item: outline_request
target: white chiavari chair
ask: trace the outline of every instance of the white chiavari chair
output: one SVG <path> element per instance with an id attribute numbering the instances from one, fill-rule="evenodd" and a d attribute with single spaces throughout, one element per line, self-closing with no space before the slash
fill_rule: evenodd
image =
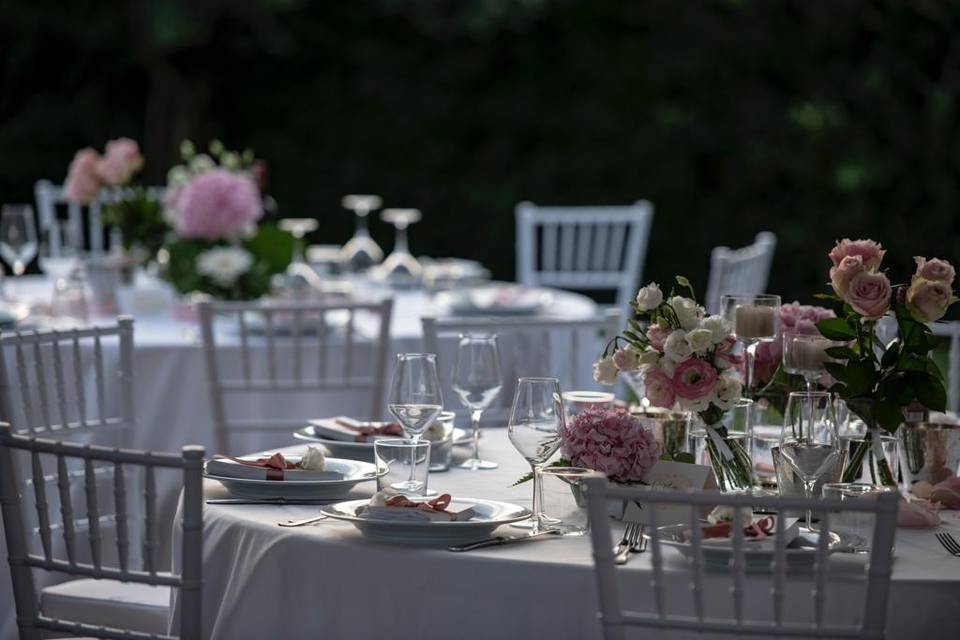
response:
<path id="1" fill-rule="evenodd" d="M 648 491 L 645 487 L 628 487 L 609 484 L 604 476 L 594 473 L 586 479 L 593 554 L 602 628 L 605 640 L 624 640 L 629 630 L 638 634 L 671 631 L 683 634 L 749 635 L 753 637 L 852 638 L 879 639 L 884 636 L 898 498 L 895 492 L 882 493 L 874 499 L 839 500 L 769 497 L 724 494 L 713 492 Z M 812 566 L 806 571 L 790 566 L 784 536 L 780 534 L 786 520 L 778 518 L 771 564 L 759 570 L 748 566 L 743 527 L 755 509 L 770 513 L 800 513 L 810 508 L 819 521 Z M 608 500 L 633 500 L 646 515 L 651 594 L 622 589 L 614 563 Z M 840 567 L 830 551 L 834 520 L 851 513 L 873 516 L 872 546 L 865 562 Z M 718 505 L 733 508 L 731 558 L 728 568 L 708 572 L 701 529 L 702 513 Z M 684 558 L 668 558 L 658 525 L 686 524 L 689 528 L 689 549 Z M 687 514 L 684 522 L 667 521 L 666 510 Z"/>
<path id="2" fill-rule="evenodd" d="M 776 235 L 770 232 L 762 232 L 757 234 L 753 244 L 739 249 L 731 249 L 727 247 L 715 247 L 711 254 L 711 261 L 705 305 L 707 312 L 713 314 L 720 314 L 720 300 L 723 294 L 757 294 L 765 292 L 776 244 Z"/>
<path id="3" fill-rule="evenodd" d="M 458 336 L 462 334 L 497 334 L 503 385 L 494 403 L 484 414 L 484 421 L 504 421 L 507 417 L 518 377 L 547 376 L 560 378 L 562 390 L 601 389 L 592 378 L 592 365 L 607 343 L 620 329 L 620 311 L 610 308 L 596 316 L 582 319 L 502 317 L 422 317 L 425 352 L 437 354 L 446 410 L 466 413 L 451 389 L 451 378 Z"/>
<path id="4" fill-rule="evenodd" d="M 184 447 L 181 455 L 148 452 L 57 441 L 24 434 L 13 434 L 9 425 L 0 425 L 0 500 L 15 601 L 20 640 L 38 640 L 49 632 L 117 639 L 166 638 L 167 607 L 156 606 L 152 620 L 145 626 L 142 613 L 104 606 L 103 592 L 112 592 L 117 600 L 134 600 L 145 591 L 152 591 L 153 602 L 168 604 L 172 587 L 180 590 L 181 611 L 178 638 L 200 639 L 202 532 L 202 465 L 204 448 L 195 446 Z M 162 571 L 157 557 L 160 536 L 169 535 L 157 520 L 156 473 L 165 469 L 181 475 L 183 490 L 182 553 L 180 574 Z M 130 556 L 131 538 L 125 526 L 128 502 L 139 498 L 137 493 L 130 491 L 125 480 L 137 474 L 144 475 L 142 561 L 137 569 Z M 26 512 L 18 475 L 20 454 L 31 476 L 42 551 L 32 553 L 26 532 Z M 75 511 L 68 469 L 71 460 L 84 469 L 86 540 L 74 529 Z M 108 546 L 100 534 L 101 502 L 113 502 L 119 528 L 114 549 Z M 34 576 L 35 569 L 74 576 L 78 579 L 42 591 L 38 599 Z M 99 466 L 111 467 L 115 479 L 112 500 L 98 489 L 95 470 Z M 43 479 L 49 473 L 56 477 L 60 519 L 50 508 Z M 69 584 L 68 598 L 55 590 Z M 54 545 L 57 529 L 62 537 L 62 547 Z M 86 558 L 79 553 L 82 547 L 90 547 Z"/>
<path id="5" fill-rule="evenodd" d="M 936 322 L 929 325 L 935 336 L 948 339 L 948 355 L 946 376 L 947 392 L 947 410 L 954 412 L 960 411 L 960 321 L 951 321 L 947 322 Z"/>
<path id="6" fill-rule="evenodd" d="M 516 255 L 518 279 L 522 284 L 581 290 L 612 290 L 616 292 L 616 306 L 625 316 L 630 301 L 636 294 L 643 270 L 654 209 L 649 201 L 642 200 L 628 206 L 562 207 L 541 207 L 529 202 L 520 202 L 516 208 Z"/>
<path id="7" fill-rule="evenodd" d="M 392 299 L 376 303 L 274 303 L 269 306 L 256 302 L 203 302 L 198 307 L 210 392 L 216 444 L 222 452 L 228 451 L 231 434 L 242 432 L 277 432 L 303 426 L 307 419 L 324 415 L 319 401 L 311 415 L 289 418 L 231 417 L 227 398 L 253 394 L 304 394 L 356 392 L 366 393 L 370 419 L 377 419 L 382 413 L 392 310 Z M 217 331 L 217 326 L 234 334 L 225 342 L 225 331 Z"/>

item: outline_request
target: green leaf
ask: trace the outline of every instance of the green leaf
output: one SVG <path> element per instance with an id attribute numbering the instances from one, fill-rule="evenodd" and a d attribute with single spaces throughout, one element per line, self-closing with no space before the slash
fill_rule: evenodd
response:
<path id="1" fill-rule="evenodd" d="M 872 391 L 876 381 L 876 374 L 871 359 L 849 360 L 846 369 L 847 378 L 846 382 L 847 394 L 853 396 L 868 394 Z"/>
<path id="2" fill-rule="evenodd" d="M 682 463 L 695 464 L 695 459 L 693 454 L 685 452 L 679 452 L 674 455 L 674 461 Z"/>
<path id="3" fill-rule="evenodd" d="M 839 301 L 843 299 L 835 294 L 831 293 L 816 293 L 813 298 Z"/>
<path id="4" fill-rule="evenodd" d="M 683 276 L 677 275 L 676 277 L 676 281 L 680 286 L 685 288 L 689 291 L 691 299 L 696 301 L 696 297 L 695 293 L 691 284 L 687 278 Z"/>
<path id="5" fill-rule="evenodd" d="M 893 366 L 896 362 L 900 354 L 900 349 L 901 345 L 899 341 L 895 339 L 889 346 L 884 353 L 881 359 L 881 367 L 885 368 Z"/>
<path id="6" fill-rule="evenodd" d="M 938 378 L 928 373 L 910 372 L 910 377 L 911 385 L 919 402 L 932 411 L 945 411 L 947 396 L 945 388 L 942 381 Z"/>
<path id="7" fill-rule="evenodd" d="M 824 366 L 830 375 L 837 380 L 843 383 L 847 381 L 846 365 L 838 363 L 828 362 Z"/>
<path id="8" fill-rule="evenodd" d="M 901 405 L 894 401 L 889 399 L 884 399 L 877 402 L 876 407 L 876 418 L 878 425 L 890 432 L 895 431 L 903 421 L 903 414 Z"/>
<path id="9" fill-rule="evenodd" d="M 928 368 L 928 360 L 925 356 L 921 356 L 910 354 L 905 354 L 901 359 L 897 367 L 900 371 L 912 371 L 927 372 Z"/>
<path id="10" fill-rule="evenodd" d="M 856 339 L 857 335 L 855 328 L 851 326 L 847 320 L 840 318 L 828 318 L 815 323 L 818 329 L 823 336 L 831 340 L 848 341 Z"/>
<path id="11" fill-rule="evenodd" d="M 264 224 L 259 227 L 255 235 L 245 242 L 245 248 L 253 254 L 257 260 L 265 265 L 267 274 L 271 275 L 283 272 L 291 262 L 295 242 L 292 234 L 278 229 L 274 225 Z"/>
<path id="12" fill-rule="evenodd" d="M 854 350 L 849 347 L 843 346 L 834 346 L 826 349 L 825 353 L 832 358 L 840 360 L 845 360 L 858 357 L 858 355 Z"/>

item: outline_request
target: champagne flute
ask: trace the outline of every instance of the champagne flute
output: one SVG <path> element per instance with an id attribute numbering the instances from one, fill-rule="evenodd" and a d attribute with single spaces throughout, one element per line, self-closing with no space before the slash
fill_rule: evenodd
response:
<path id="1" fill-rule="evenodd" d="M 37 253 L 37 237 L 33 209 L 29 204 L 4 205 L 0 217 L 0 253 L 5 261 L 11 265 L 14 275 L 18 276 L 23 275 L 28 264 L 33 260 Z"/>
<path id="2" fill-rule="evenodd" d="M 435 354 L 411 353 L 402 353 L 397 356 L 396 367 L 393 376 L 388 403 L 388 409 L 399 422 L 408 438 L 418 442 L 424 430 L 441 414 L 443 402 L 437 371 Z"/>
<path id="3" fill-rule="evenodd" d="M 787 465 L 802 481 L 805 497 L 810 498 L 814 496 L 814 490 L 818 480 L 827 479 L 836 471 L 842 451 L 838 434 L 833 401 L 830 393 L 822 391 L 809 392 L 793 392 L 789 395 L 784 423 L 779 442 L 780 463 Z M 806 512 L 806 527 L 811 528 L 811 511 Z"/>
<path id="4" fill-rule="evenodd" d="M 500 392 L 502 383 L 496 335 L 466 335 L 460 334 L 452 379 L 452 387 L 465 407 L 470 410 L 473 435 L 473 453 L 470 459 L 461 464 L 461 468 L 472 470 L 485 470 L 498 468 L 496 462 L 482 460 L 479 455 L 480 419 L 483 412 Z"/>
<path id="5" fill-rule="evenodd" d="M 532 517 L 530 521 L 531 533 L 538 533 L 547 527 L 542 509 L 542 467 L 561 445 L 561 434 L 565 427 L 564 412 L 558 378 L 526 377 L 518 380 L 508 427 L 508 436 L 512 444 L 531 466 L 533 477 L 533 488 Z"/>
<path id="6" fill-rule="evenodd" d="M 724 319 L 730 324 L 737 339 L 743 343 L 746 358 L 745 383 L 745 392 L 750 393 L 754 383 L 754 364 L 757 344 L 762 341 L 774 339 L 777 334 L 781 301 L 780 296 L 772 294 L 760 294 L 742 295 L 726 294 L 721 297 L 721 307 Z"/>

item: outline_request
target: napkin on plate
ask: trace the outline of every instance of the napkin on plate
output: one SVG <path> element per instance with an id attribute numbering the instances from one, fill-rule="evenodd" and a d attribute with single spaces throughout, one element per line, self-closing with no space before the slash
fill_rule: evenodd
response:
<path id="1" fill-rule="evenodd" d="M 340 472 L 327 470 L 308 470 L 297 467 L 295 462 L 287 459 L 280 453 L 276 453 L 267 458 L 235 458 L 223 456 L 218 456 L 206 462 L 206 471 L 208 475 L 242 479 L 289 481 L 321 481 L 340 480 L 344 479 L 344 474 Z"/>
<path id="2" fill-rule="evenodd" d="M 383 492 L 372 497 L 370 504 L 360 508 L 356 514 L 378 520 L 420 522 L 430 522 L 435 521 L 442 522 L 465 521 L 477 515 L 472 506 L 457 512 L 446 510 L 452 498 L 449 494 L 443 494 L 429 501 L 414 501 L 402 495 L 396 495 L 389 497 L 382 496 Z"/>
<path id="3" fill-rule="evenodd" d="M 310 423 L 316 435 L 333 440 L 353 442 L 366 442 L 381 436 L 392 436 L 403 437 L 403 431 L 399 423 L 371 422 L 361 422 L 345 416 L 311 420 Z"/>

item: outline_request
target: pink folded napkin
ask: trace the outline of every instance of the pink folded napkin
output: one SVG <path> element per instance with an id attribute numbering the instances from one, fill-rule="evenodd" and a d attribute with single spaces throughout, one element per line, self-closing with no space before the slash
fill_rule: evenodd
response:
<path id="1" fill-rule="evenodd" d="M 310 423 L 316 435 L 333 440 L 353 442 L 366 442 L 381 436 L 403 436 L 403 431 L 401 425 L 395 422 L 388 423 L 382 422 L 361 422 L 348 417 L 341 416 L 339 417 L 311 420 Z"/>
<path id="2" fill-rule="evenodd" d="M 952 475 L 934 485 L 928 482 L 923 481 L 915 483 L 911 488 L 913 495 L 919 498 L 938 504 L 947 509 L 960 509 L 960 477 Z"/>
<path id="3" fill-rule="evenodd" d="M 915 502 L 909 502 L 906 500 L 901 500 L 898 504 L 898 510 L 896 523 L 897 527 L 914 528 L 931 528 L 940 525 L 940 519 L 936 512 Z"/>

